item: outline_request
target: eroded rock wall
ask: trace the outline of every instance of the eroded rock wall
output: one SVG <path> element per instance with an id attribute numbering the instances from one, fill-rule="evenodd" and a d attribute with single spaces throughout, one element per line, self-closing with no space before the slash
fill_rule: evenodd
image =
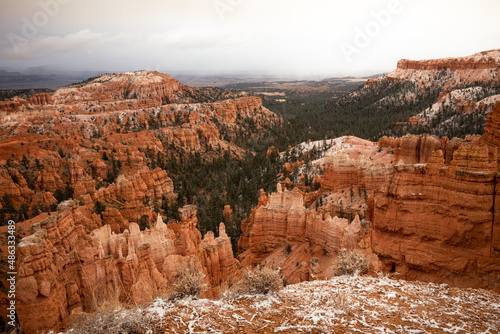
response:
<path id="1" fill-rule="evenodd" d="M 217 296 L 224 287 L 228 279 L 238 274 L 239 262 L 233 258 L 230 240 L 225 233 L 224 223 L 219 228 L 220 236 L 215 239 L 211 231 L 202 240 L 200 232 L 196 228 L 196 207 L 188 206 L 181 209 L 181 221 L 173 223 L 172 227 L 164 223 L 160 215 L 151 228 L 141 231 L 136 223 L 131 223 L 123 233 L 113 233 L 111 225 L 107 224 L 102 225 L 100 217 L 83 206 L 79 206 L 74 202 L 64 202 L 58 213 L 32 226 L 32 234 L 19 243 L 17 313 L 23 330 L 27 333 L 34 333 L 38 330 L 56 329 L 67 322 L 72 314 L 84 311 L 91 311 L 102 302 L 118 295 L 121 301 L 138 305 L 151 301 L 157 296 L 168 292 L 182 268 L 190 263 L 200 269 L 206 276 L 207 290 L 203 292 L 204 296 Z M 99 226 L 94 229 L 88 228 L 95 225 Z"/>

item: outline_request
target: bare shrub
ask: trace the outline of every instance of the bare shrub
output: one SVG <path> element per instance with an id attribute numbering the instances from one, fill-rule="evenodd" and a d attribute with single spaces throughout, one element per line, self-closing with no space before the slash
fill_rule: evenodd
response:
<path id="1" fill-rule="evenodd" d="M 147 329 L 154 329 L 154 325 L 149 317 L 143 315 L 139 308 L 129 309 L 132 305 L 125 303 L 120 299 L 121 289 L 117 282 L 99 291 L 95 290 L 91 290 L 92 313 L 81 313 L 72 319 L 68 333 L 80 334 L 89 333 L 103 334 L 108 333 L 112 334 L 145 333 Z"/>
<path id="2" fill-rule="evenodd" d="M 201 292 L 206 289 L 206 284 L 203 283 L 205 276 L 197 267 L 192 264 L 188 264 L 179 268 L 179 275 L 176 281 L 173 285 L 174 295 L 171 297 L 176 298 L 182 298 L 190 296 L 198 297 Z"/>
<path id="3" fill-rule="evenodd" d="M 89 333 L 98 334 L 128 334 L 145 333 L 149 330 L 154 333 L 155 332 L 155 326 L 153 323 L 151 318 L 144 314 L 138 309 L 128 311 L 118 308 L 104 313 L 96 312 L 90 314 L 82 313 L 79 317 L 75 319 L 71 325 L 71 330 L 67 331 L 67 333 L 76 334 L 85 334 Z"/>
<path id="4" fill-rule="evenodd" d="M 340 249 L 338 256 L 333 265 L 334 272 L 338 275 L 344 275 L 361 274 L 367 272 L 368 268 L 368 262 L 366 258 L 363 254 L 356 250 L 352 251 L 348 251 L 345 249 Z"/>
<path id="5" fill-rule="evenodd" d="M 284 286 L 284 280 L 280 270 L 263 266 L 259 266 L 253 269 L 247 269 L 244 273 L 243 279 L 232 287 L 231 292 L 234 294 L 248 293 L 255 294 L 265 294 L 278 291 Z"/>
<path id="6" fill-rule="evenodd" d="M 340 310 L 345 311 L 347 310 L 350 304 L 350 302 L 345 293 L 346 292 L 341 291 L 337 291 L 337 293 L 332 296 L 332 304 L 335 305 L 336 308 Z"/>
<path id="7" fill-rule="evenodd" d="M 124 307 L 125 305 L 120 299 L 121 289 L 117 282 L 113 282 L 112 286 L 107 286 L 103 289 L 96 290 L 92 289 L 90 290 L 92 305 L 92 309 L 97 313 L 107 313 L 110 311 Z"/>

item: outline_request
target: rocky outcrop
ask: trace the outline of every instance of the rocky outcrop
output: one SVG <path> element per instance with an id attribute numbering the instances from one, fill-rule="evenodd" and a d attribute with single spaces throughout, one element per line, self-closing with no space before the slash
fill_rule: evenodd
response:
<path id="1" fill-rule="evenodd" d="M 132 223 L 121 233 L 112 233 L 112 225 L 106 224 L 91 231 L 86 226 L 99 225 L 101 220 L 87 208 L 77 205 L 73 202 L 65 202 L 57 215 L 53 215 L 32 227 L 32 234 L 24 238 L 19 245 L 18 272 L 18 294 L 17 313 L 23 330 L 27 333 L 34 333 L 38 330 L 57 329 L 68 321 L 71 315 L 83 311 L 90 311 L 104 301 L 118 295 L 122 302 L 132 302 L 138 305 L 152 300 L 158 295 L 168 291 L 182 267 L 190 262 L 197 264 L 204 274 L 209 288 L 204 292 L 204 296 L 217 296 L 227 279 L 238 273 L 238 261 L 233 258 L 230 241 L 225 232 L 224 223 L 219 228 L 220 237 L 215 238 L 211 231 L 202 240 L 196 226 L 196 208 L 191 206 L 181 209 L 181 221 L 169 225 L 165 224 L 160 216 L 150 228 L 142 231 L 136 223 Z"/>
<path id="2" fill-rule="evenodd" d="M 9 114 L 23 110 L 23 108 L 27 106 L 28 105 L 28 101 L 24 99 L 16 97 L 13 98 L 13 99 L 5 101 L 0 101 L 0 111 L 4 112 L 8 114 Z"/>
<path id="3" fill-rule="evenodd" d="M 42 105 L 53 104 L 53 101 L 50 94 L 46 93 L 39 93 L 41 94 L 37 94 L 29 99 L 30 103 L 34 105 Z"/>
<path id="4" fill-rule="evenodd" d="M 378 145 L 383 148 L 389 148 L 393 150 L 393 163 L 395 164 L 401 161 L 408 164 L 426 163 L 433 153 L 438 150 L 446 151 L 446 146 L 448 139 L 444 137 L 440 139 L 434 136 L 424 135 L 416 136 L 418 135 L 408 135 L 398 138 L 392 138 L 384 137 L 378 140 Z"/>
<path id="5" fill-rule="evenodd" d="M 478 53 L 467 57 L 447 58 L 429 60 L 415 61 L 403 59 L 398 62 L 397 69 L 387 75 L 387 78 L 391 80 L 414 80 L 425 86 L 432 84 L 432 80 L 436 79 L 440 76 L 440 72 L 445 72 L 446 85 L 450 87 L 466 83 L 471 84 L 475 82 L 498 82 L 500 79 L 500 50 L 491 50 Z"/>
<path id="6" fill-rule="evenodd" d="M 389 133 L 398 136 L 408 133 L 419 133 L 426 132 L 450 137 L 465 134 L 482 134 L 485 116 L 492 108 L 500 93 L 500 49 L 481 52 L 470 56 L 455 58 L 447 58 L 415 61 L 404 59 L 398 62 L 397 68 L 388 74 L 368 80 L 363 88 L 349 95 L 348 103 L 356 103 L 362 101 L 368 101 L 375 96 L 380 96 L 367 107 L 361 104 L 358 108 L 366 108 L 367 112 L 389 110 L 395 114 L 399 114 L 405 109 L 406 121 L 393 123 Z"/>
<path id="7" fill-rule="evenodd" d="M 139 171 L 135 174 L 127 177 L 123 176 L 119 176 L 116 182 L 106 188 L 102 188 L 95 192 L 95 194 L 89 194 L 102 201 L 115 201 L 132 203 L 135 202 L 143 202 L 147 199 L 153 199 L 160 200 L 163 195 L 172 196 L 174 190 L 172 181 L 164 170 L 157 168 L 154 170 L 144 169 Z"/>
<path id="8" fill-rule="evenodd" d="M 221 102 L 217 102 L 213 104 L 214 114 L 220 119 L 228 123 L 235 123 L 237 115 L 243 118 L 252 118 L 252 114 L 262 107 L 262 101 L 260 97 L 249 97 L 247 98 L 242 98 L 234 100 L 228 100 Z"/>
<path id="9" fill-rule="evenodd" d="M 377 190 L 381 185 L 385 184 L 392 175 L 392 167 L 388 164 L 374 164 L 363 155 L 361 155 L 355 160 L 350 158 L 348 154 L 342 153 L 328 156 L 325 162 L 325 170 L 324 174 L 321 178 L 321 186 L 331 191 L 336 191 L 357 186 L 369 191 Z"/>
<path id="10" fill-rule="evenodd" d="M 286 278 L 293 282 L 334 274 L 330 271 L 332 260 L 341 248 L 356 249 L 379 256 L 384 271 L 398 273 L 401 278 L 423 280 L 459 286 L 469 286 L 500 290 L 500 224 L 497 201 L 498 177 L 498 157 L 495 133 L 495 111 L 489 116 L 484 136 L 449 140 L 426 135 L 379 139 L 378 144 L 362 143 L 354 138 L 337 138 L 325 157 L 312 162 L 311 166 L 324 166 L 324 174 L 321 178 L 321 188 L 315 192 L 303 193 L 297 185 L 293 191 L 281 191 L 267 196 L 261 193 L 259 204 L 242 224 L 242 235 L 239 242 L 239 258 L 244 266 L 263 263 L 281 267 Z M 372 259 L 371 263 L 376 269 L 378 262 Z M 351 224 L 345 217 L 353 217 Z M 294 187 L 291 182 L 286 187 Z"/>
<path id="11" fill-rule="evenodd" d="M 181 84 L 178 80 L 171 78 L 170 75 L 157 72 L 138 71 L 140 72 L 128 72 L 117 75 L 113 74 L 105 74 L 90 80 L 82 84 L 60 89 L 53 95 L 53 99 L 58 103 L 65 103 L 79 101 L 98 101 L 105 102 L 134 99 L 148 101 L 153 104 L 157 105 L 176 102 L 183 95 L 192 91 L 190 88 Z"/>
<path id="12" fill-rule="evenodd" d="M 492 250 L 500 247 L 494 242 L 495 228 L 496 175 L 497 171 L 496 154 L 486 146 L 473 146 L 464 143 L 453 154 L 453 160 L 446 166 L 443 151 L 437 151 L 432 155 L 427 164 L 396 164 L 394 177 L 380 193 L 375 194 L 368 217 L 373 223 L 372 239 L 373 251 L 379 255 L 387 270 L 396 271 L 406 278 L 447 283 L 457 285 L 499 289 L 500 259 Z"/>
<path id="13" fill-rule="evenodd" d="M 491 147 L 500 147 L 500 102 L 497 102 L 494 107 L 494 108 L 488 115 L 487 120 L 484 131 L 485 132 L 481 139 L 481 143 L 483 143 Z"/>
<path id="14" fill-rule="evenodd" d="M 350 250 L 360 248 L 361 241 L 367 237 L 366 230 L 361 228 L 361 222 L 358 216 L 351 222 L 346 219 L 319 214 L 314 208 L 307 209 L 304 205 L 304 195 L 297 191 L 282 190 L 278 183 L 277 192 L 270 194 L 267 200 L 253 210 L 249 218 L 242 223 L 242 235 L 239 242 L 239 258 L 243 266 L 250 266 L 260 263 L 270 263 L 274 266 L 280 266 L 288 283 L 296 283 L 310 278 L 312 272 L 316 277 L 332 274 L 331 261 L 333 255 L 343 248 Z"/>
<path id="15" fill-rule="evenodd" d="M 25 179 L 16 169 L 11 168 L 9 169 L 0 169 L 0 194 L 8 196 L 15 206 L 19 206 L 27 201 L 26 200 L 34 195 L 34 191 L 29 188 Z"/>
<path id="16" fill-rule="evenodd" d="M 31 208 L 41 208 L 46 212 L 53 202 L 48 196 L 37 195 L 35 203 L 35 194 L 60 191 L 69 186 L 73 191 L 72 198 L 78 199 L 84 204 L 93 204 L 96 200 L 116 202 L 127 207 L 119 210 L 130 221 L 134 215 L 146 214 L 151 217 L 151 210 L 142 210 L 143 203 L 151 204 L 150 200 L 161 200 L 163 194 L 172 198 L 171 180 L 153 168 L 165 165 L 166 158 L 176 159 L 179 155 L 200 152 L 202 158 L 210 159 L 224 151 L 230 151 L 233 156 L 243 157 L 247 151 L 227 141 L 241 134 L 256 139 L 264 135 L 263 129 L 281 123 L 280 118 L 262 106 L 262 101 L 259 97 L 247 96 L 215 102 L 203 95 L 203 89 L 192 90 L 165 74 L 141 71 L 130 73 L 104 75 L 73 86 L 60 89 L 53 94 L 43 93 L 31 97 L 29 101 L 14 97 L 9 103 L 21 103 L 15 108 L 3 102 L 9 112 L 0 108 L 0 133 L 4 136 L 0 143 L 0 195 L 8 194 L 17 210 L 24 204 Z M 12 170 L 18 170 L 18 176 L 10 175 L 7 166 Z M 233 96 L 224 90 L 219 96 Z M 170 185 L 162 184 L 168 180 Z"/>
<path id="17" fill-rule="evenodd" d="M 447 69 L 456 70 L 479 69 L 496 69 L 500 67 L 500 50 L 492 50 L 488 51 L 484 51 L 468 57 L 437 59 L 433 60 L 415 61 L 404 59 L 399 61 L 397 65 L 397 69 L 407 70 L 405 69 L 420 70 L 438 70 Z"/>
<path id="18" fill-rule="evenodd" d="M 223 225 L 219 226 L 217 239 L 212 232 L 203 238 L 197 229 L 196 207 L 185 207 L 180 210 L 180 222 L 173 221 L 175 214 L 169 211 L 169 227 L 161 222 L 166 203 L 174 207 L 176 200 L 172 180 L 165 171 L 167 165 L 197 152 L 202 161 L 211 160 L 227 152 L 233 157 L 244 157 L 249 151 L 230 142 L 238 136 L 258 139 L 266 135 L 268 129 L 280 123 L 282 119 L 264 107 L 260 98 L 218 89 L 189 88 L 166 74 L 142 71 L 132 73 L 106 74 L 72 86 L 62 88 L 51 94 L 43 93 L 23 99 L 16 97 L 0 102 L 0 206 L 2 218 L 14 218 L 19 225 L 36 225 L 20 245 L 20 289 L 18 313 L 24 332 L 53 329 L 67 322 L 72 313 L 92 310 L 96 303 L 110 297 L 118 288 L 121 301 L 141 304 L 172 286 L 183 266 L 195 266 L 205 274 L 208 288 L 202 296 L 215 297 L 226 288 L 227 280 L 240 271 L 238 261 L 234 259 L 230 240 Z M 63 208 L 66 199 L 75 200 L 70 208 Z M 226 217 L 231 222 L 233 213 L 227 208 Z M 62 208 L 56 213 L 57 204 L 62 201 Z"/>

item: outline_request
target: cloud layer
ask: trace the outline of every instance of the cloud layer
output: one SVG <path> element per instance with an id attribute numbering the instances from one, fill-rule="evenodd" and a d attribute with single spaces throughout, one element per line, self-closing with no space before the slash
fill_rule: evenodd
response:
<path id="1" fill-rule="evenodd" d="M 219 72 L 255 72 L 284 75 L 306 76 L 359 75 L 391 70 L 400 58 L 422 59 L 449 56 L 463 56 L 487 49 L 499 48 L 500 34 L 496 16 L 500 9 L 500 2 L 493 0 L 462 1 L 448 0 L 437 2 L 429 0 L 360 0 L 353 2 L 325 0 L 306 1 L 300 0 L 147 0 L 141 2 L 129 0 L 15 0 L 0 0 L 0 68 L 10 68 L 49 65 L 98 69 L 104 71 L 121 71 L 148 68 L 158 68 L 164 71 Z"/>
<path id="2" fill-rule="evenodd" d="M 57 53 L 63 53 L 74 52 L 79 50 L 97 47 L 106 43 L 112 43 L 118 39 L 115 37 L 111 37 L 105 33 L 97 33 L 93 32 L 89 29 L 85 29 L 74 33 L 70 33 L 63 36 L 56 36 L 38 37 L 31 39 L 27 39 L 18 35 L 12 35 L 8 36 L 9 42 L 11 42 L 11 46 L 2 50 L 2 56 L 8 59 L 28 59 L 44 57 Z"/>

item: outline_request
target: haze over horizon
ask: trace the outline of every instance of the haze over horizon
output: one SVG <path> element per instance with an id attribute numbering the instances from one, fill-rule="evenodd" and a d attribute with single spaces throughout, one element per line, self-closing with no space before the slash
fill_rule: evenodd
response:
<path id="1" fill-rule="evenodd" d="M 362 76 L 391 71 L 402 58 L 423 59 L 467 56 L 481 51 L 499 48 L 500 34 L 496 17 L 500 10 L 500 2 L 494 0 L 462 1 L 399 0 L 387 1 L 364 0 L 349 2 L 318 0 L 313 3 L 298 0 L 254 1 L 236 0 L 152 0 L 140 2 L 128 0 L 89 1 L 69 0 L 12 1 L 0 0 L 0 68 L 13 71 L 39 66 L 84 71 L 121 72 L 145 69 L 169 73 L 218 74 L 245 73 L 303 78 L 308 77 Z"/>

